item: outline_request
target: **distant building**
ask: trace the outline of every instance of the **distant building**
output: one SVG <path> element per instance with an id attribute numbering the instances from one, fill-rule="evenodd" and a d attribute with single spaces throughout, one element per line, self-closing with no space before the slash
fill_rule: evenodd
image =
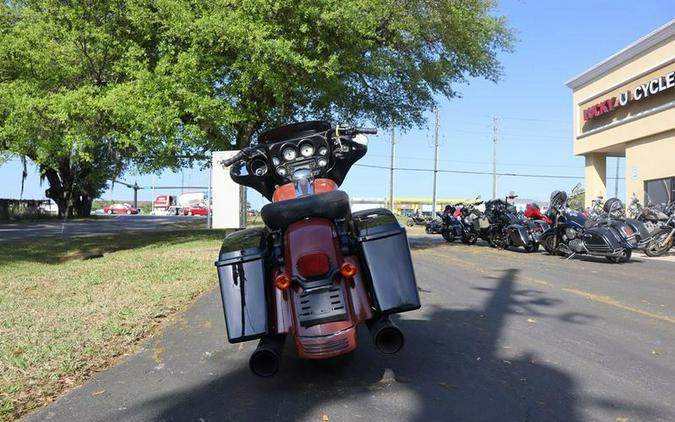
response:
<path id="1" fill-rule="evenodd" d="M 394 198 L 394 212 L 398 215 L 407 215 L 407 216 L 419 214 L 432 214 L 432 198 L 421 198 L 404 197 L 400 198 Z M 356 211 L 374 208 L 389 208 L 389 202 L 388 198 L 351 198 L 351 205 L 352 211 Z M 445 205 L 477 201 L 479 199 L 473 198 L 437 198 L 436 203 L 436 211 L 442 211 Z"/>
<path id="2" fill-rule="evenodd" d="M 574 154 L 585 156 L 585 205 L 590 206 L 592 200 L 599 196 L 607 198 L 606 176 L 607 172 L 607 157 L 625 157 L 625 203 L 635 194 L 646 204 L 671 202 L 675 197 L 675 105 L 675 19 L 565 83 L 573 90 Z"/>

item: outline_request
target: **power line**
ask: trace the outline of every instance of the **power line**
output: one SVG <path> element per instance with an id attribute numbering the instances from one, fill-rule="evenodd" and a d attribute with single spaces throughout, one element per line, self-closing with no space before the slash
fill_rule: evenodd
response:
<path id="1" fill-rule="evenodd" d="M 560 175 L 527 174 L 521 173 L 498 173 L 495 174 L 498 176 L 520 177 L 539 178 L 566 179 L 574 179 L 579 180 L 585 178 L 582 176 Z M 463 174 L 482 175 L 492 175 L 492 172 L 478 171 L 454 170 L 439 169 L 438 172 L 447 173 Z M 394 170 L 421 172 L 434 172 L 433 169 L 402 167 L 395 167 Z M 383 166 L 364 164 L 354 164 L 354 166 L 372 168 L 389 170 L 390 166 Z M 613 180 L 616 178 L 608 178 L 607 179 Z M 623 178 L 619 178 L 619 180 L 623 180 Z"/>

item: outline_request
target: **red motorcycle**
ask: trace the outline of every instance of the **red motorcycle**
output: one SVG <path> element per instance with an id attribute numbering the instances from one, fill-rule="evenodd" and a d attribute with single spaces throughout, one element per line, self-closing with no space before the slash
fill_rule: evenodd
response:
<path id="1" fill-rule="evenodd" d="M 283 347 L 287 334 L 293 338 L 298 356 L 307 359 L 326 359 L 351 352 L 357 348 L 357 325 L 367 323 L 376 347 L 383 353 L 397 353 L 404 344 L 402 331 L 388 318 L 391 314 L 419 309 L 420 303 L 406 232 L 387 209 L 375 209 L 351 213 L 348 194 L 338 189 L 352 165 L 367 153 L 367 134 L 376 134 L 376 129 L 333 126 L 323 120 L 286 125 L 260 134 L 256 144 L 245 148 L 222 164 L 230 167 L 230 175 L 235 182 L 255 189 L 272 202 L 261 209 L 261 216 L 266 228 L 254 228 L 234 232 L 225 238 L 216 263 L 229 341 L 234 343 L 256 339 L 261 341 L 249 360 L 250 369 L 258 376 L 272 376 L 278 371 Z"/>

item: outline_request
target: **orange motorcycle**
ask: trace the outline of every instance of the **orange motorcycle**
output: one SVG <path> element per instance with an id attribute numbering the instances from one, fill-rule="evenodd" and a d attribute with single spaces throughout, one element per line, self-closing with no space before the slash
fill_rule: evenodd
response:
<path id="1" fill-rule="evenodd" d="M 225 238 L 216 263 L 229 341 L 233 343 L 257 339 L 261 341 L 249 360 L 251 370 L 258 376 L 272 376 L 278 371 L 285 337 L 292 336 L 298 357 L 308 359 L 326 359 L 352 352 L 357 348 L 357 325 L 366 323 L 376 346 L 382 353 L 397 353 L 404 344 L 402 331 L 390 320 L 389 315 L 421 308 L 406 232 L 391 212 L 382 208 L 351 213 L 348 194 L 338 189 L 352 165 L 367 153 L 367 134 L 376 134 L 376 129 L 332 125 L 322 120 L 285 125 L 262 133 L 255 144 L 245 148 L 222 164 L 229 166 L 232 179 L 239 184 L 253 188 L 272 202 L 260 210 L 265 228 L 253 228 L 234 232 Z"/>

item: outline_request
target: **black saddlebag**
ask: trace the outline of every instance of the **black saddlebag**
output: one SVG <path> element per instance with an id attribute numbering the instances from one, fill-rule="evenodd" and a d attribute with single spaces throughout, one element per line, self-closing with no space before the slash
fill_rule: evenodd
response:
<path id="1" fill-rule="evenodd" d="M 638 248 L 642 249 L 650 243 L 652 239 L 652 235 L 644 223 L 638 220 L 634 219 L 626 219 L 625 221 L 628 226 L 633 230 L 636 236 L 638 243 Z"/>
<path id="2" fill-rule="evenodd" d="M 615 232 L 612 228 L 600 226 L 589 229 L 585 233 L 585 244 L 590 253 L 611 255 L 619 253 L 623 248 L 619 234 Z"/>
<path id="3" fill-rule="evenodd" d="M 361 258 L 366 276 L 370 281 L 370 286 L 377 311 L 384 314 L 398 313 L 417 309 L 421 306 L 409 247 L 405 230 L 400 225 L 392 213 L 388 209 L 379 208 L 357 212 L 352 214 L 355 226 Z"/>
<path id="4" fill-rule="evenodd" d="M 262 337 L 269 332 L 269 309 L 266 286 L 268 286 L 266 269 L 268 232 L 264 229 L 247 229 L 232 233 L 224 239 L 216 265 L 218 273 L 221 296 L 223 302 L 228 338 L 231 343 L 245 341 Z"/>
<path id="5" fill-rule="evenodd" d="M 530 242 L 530 238 L 528 230 L 524 225 L 518 224 L 513 224 L 508 227 L 507 231 L 508 231 L 511 243 L 515 246 L 527 246 Z"/>

